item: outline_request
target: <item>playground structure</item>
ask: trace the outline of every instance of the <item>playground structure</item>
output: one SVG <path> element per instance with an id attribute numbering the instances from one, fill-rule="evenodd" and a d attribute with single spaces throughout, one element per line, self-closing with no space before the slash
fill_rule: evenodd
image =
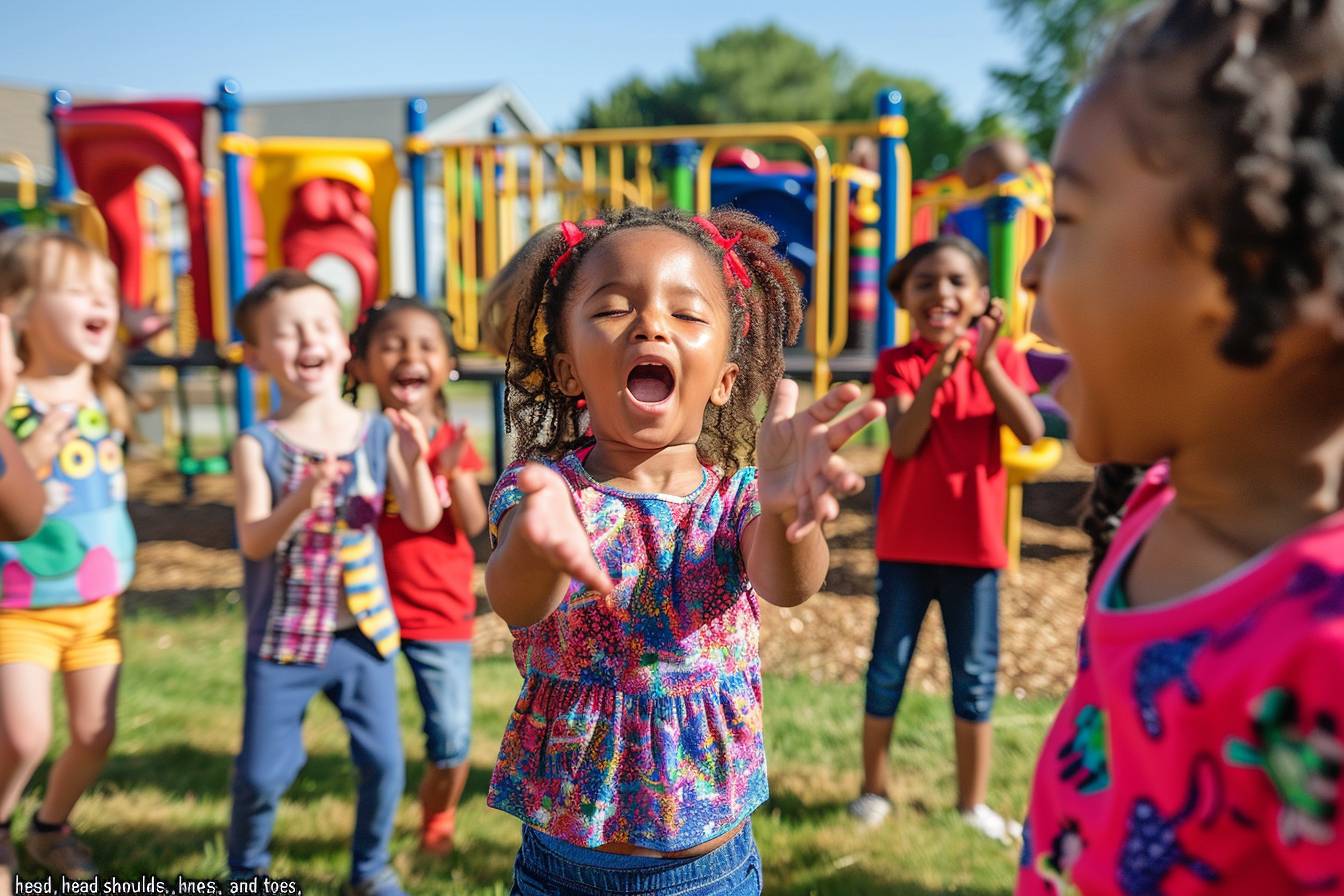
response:
<path id="1" fill-rule="evenodd" d="M 405 144 L 416 292 L 447 306 L 460 349 L 471 353 L 479 343 L 477 303 L 485 285 L 530 233 L 555 220 L 588 218 L 632 204 L 671 204 L 694 212 L 729 203 L 755 213 L 781 232 L 780 252 L 795 265 L 808 300 L 805 334 L 789 365 L 824 390 L 835 372 L 863 377 L 871 370 L 874 351 L 907 338 L 905 316 L 880 296 L 885 272 L 911 245 L 976 212 L 986 218 L 993 294 L 1009 303 L 1008 334 L 1028 344 L 1031 299 L 1017 286 L 1021 266 L 1048 229 L 1048 172 L 970 193 L 951 182 L 912 185 L 901 96 L 893 91 L 880 94 L 874 121 L 615 129 L 544 135 L 518 134 L 432 144 L 424 138 L 426 103 L 409 100 Z M 224 375 L 233 372 L 236 426 L 249 425 L 266 395 L 237 362 L 228 309 L 267 266 L 309 267 L 320 255 L 337 255 L 357 274 L 361 309 L 392 290 L 393 196 L 402 185 L 393 145 L 386 140 L 247 136 L 237 130 L 241 103 L 236 83 L 224 81 L 215 103 L 160 101 L 73 106 L 65 92 L 53 91 L 51 113 L 58 150 L 53 200 L 78 207 L 76 182 L 108 224 L 105 244 L 120 270 L 125 297 L 132 306 L 150 305 L 173 318 L 174 327 L 132 360 L 160 367 L 178 390 L 178 467 L 185 476 L 225 470 L 229 423 L 224 402 Z M 184 379 L 196 369 L 209 372 L 220 417 L 219 454 L 195 456 Z M 1009 505 L 1020 506 L 1020 484 L 1057 462 L 1060 446 L 1050 441 L 1028 450 L 1009 442 L 1004 455 L 1014 487 Z M 495 383 L 495 462 L 503 459 L 502 370 L 498 361 L 467 357 L 463 374 Z M 430 273 L 429 211 L 433 170 L 443 214 L 442 270 Z M 858 137 L 876 138 L 879 149 L 878 172 L 840 162 Z M 206 170 L 205 116 L 218 112 L 222 173 Z M 178 199 L 156 193 L 143 174 L 152 167 L 166 170 L 182 188 Z M 769 162 L 743 144 L 792 147 L 806 161 Z M 170 244 L 174 206 L 185 223 L 186 248 Z M 1015 559 L 1017 514 L 1011 511 L 1006 529 Z"/>

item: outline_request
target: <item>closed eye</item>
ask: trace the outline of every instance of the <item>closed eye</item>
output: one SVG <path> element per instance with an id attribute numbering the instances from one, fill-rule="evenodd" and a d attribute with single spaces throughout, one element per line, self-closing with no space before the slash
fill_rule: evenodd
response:
<path id="1" fill-rule="evenodd" d="M 593 319 L 621 316 L 629 312 L 629 309 L 618 308 L 614 309 L 608 309 L 598 312 L 593 315 Z"/>
<path id="2" fill-rule="evenodd" d="M 698 323 L 706 323 L 705 320 L 696 314 L 688 312 L 681 312 L 674 315 L 677 319 Z"/>

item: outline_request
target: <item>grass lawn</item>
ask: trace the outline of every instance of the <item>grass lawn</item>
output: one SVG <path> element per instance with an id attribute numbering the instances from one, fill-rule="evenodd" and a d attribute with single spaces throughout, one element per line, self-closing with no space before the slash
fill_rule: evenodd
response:
<path id="1" fill-rule="evenodd" d="M 753 818 L 770 894 L 861 894 L 1004 893 L 1011 888 L 1017 853 L 965 832 L 952 809 L 951 725 L 945 698 L 911 693 L 904 704 L 894 751 L 897 814 L 879 831 L 863 830 L 847 819 L 844 803 L 856 793 L 861 685 L 823 684 L 771 676 L 765 678 L 766 719 L 772 798 Z M 219 594 L 193 597 L 155 609 L 130 604 L 122 629 L 127 655 L 120 696 L 118 740 L 103 776 L 76 810 L 74 821 L 93 848 L 104 874 L 135 880 L 148 873 L 166 880 L 221 877 L 225 870 L 224 830 L 228 819 L 228 772 L 240 738 L 242 608 Z M 484 795 L 501 732 L 517 693 L 519 677 L 508 659 L 480 660 L 475 669 L 475 721 L 471 776 L 459 821 L 458 855 L 447 861 L 426 860 L 415 853 L 421 749 L 418 708 L 404 663 L 400 667 L 402 729 L 409 762 L 407 792 L 397 819 L 393 850 L 405 885 L 412 894 L 506 894 L 520 831 L 518 821 L 484 806 Z M 347 843 L 353 820 L 354 779 L 339 718 L 320 698 L 312 705 L 304 735 L 310 760 L 279 810 L 272 875 L 296 879 L 306 894 L 334 893 L 348 871 Z M 991 804 L 1021 816 L 1034 755 L 1055 706 L 1049 701 L 1005 699 L 999 707 Z M 48 768 L 45 763 L 16 814 L 16 835 L 25 827 Z"/>

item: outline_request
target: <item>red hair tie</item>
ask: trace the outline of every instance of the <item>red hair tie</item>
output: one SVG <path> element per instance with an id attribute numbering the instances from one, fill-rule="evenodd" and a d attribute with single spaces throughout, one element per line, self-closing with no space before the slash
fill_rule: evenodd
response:
<path id="1" fill-rule="evenodd" d="M 703 216 L 694 216 L 691 220 L 703 229 L 723 251 L 723 266 L 725 279 L 735 303 L 743 310 L 744 318 L 742 336 L 747 336 L 750 326 L 750 312 L 743 294 L 744 290 L 751 288 L 752 280 L 749 271 L 735 251 L 735 247 L 744 235 L 740 231 L 729 237 L 725 237 L 713 222 Z"/>
<path id="2" fill-rule="evenodd" d="M 563 221 L 560 225 L 561 232 L 567 244 L 567 248 L 556 260 L 550 270 L 550 278 L 553 284 L 558 282 L 558 275 L 561 269 L 571 259 L 574 249 L 582 242 L 586 235 L 582 228 L 593 229 L 605 226 L 605 220 L 595 218 L 583 221 L 581 226 L 569 221 Z"/>

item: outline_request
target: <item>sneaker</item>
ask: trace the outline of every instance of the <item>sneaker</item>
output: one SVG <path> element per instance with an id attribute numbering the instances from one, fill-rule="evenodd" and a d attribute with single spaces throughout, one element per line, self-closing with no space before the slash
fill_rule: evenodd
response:
<path id="1" fill-rule="evenodd" d="M 875 827 L 881 824 L 892 811 L 892 804 L 888 798 L 874 793 L 863 793 L 848 805 L 848 811 L 851 816 L 866 826 Z"/>
<path id="2" fill-rule="evenodd" d="M 397 874 L 389 867 L 386 867 L 371 877 L 363 879 L 357 883 L 349 881 L 342 889 L 342 896 L 407 896 L 401 886 Z"/>
<path id="3" fill-rule="evenodd" d="M 968 810 L 961 810 L 961 819 L 984 836 L 1008 845 L 1020 840 L 1023 833 L 1022 825 L 1015 821 L 1005 819 L 991 808 L 982 803 Z"/>
<path id="4" fill-rule="evenodd" d="M 16 855 L 9 830 L 4 830 L 0 835 L 0 896 L 13 896 L 13 878 L 18 866 Z"/>
<path id="5" fill-rule="evenodd" d="M 97 876 L 97 869 L 92 859 L 91 851 L 73 832 L 69 824 L 64 824 L 59 830 L 51 832 L 40 832 L 30 826 L 24 841 L 25 851 L 32 860 L 50 872 L 75 880 L 90 880 Z"/>

